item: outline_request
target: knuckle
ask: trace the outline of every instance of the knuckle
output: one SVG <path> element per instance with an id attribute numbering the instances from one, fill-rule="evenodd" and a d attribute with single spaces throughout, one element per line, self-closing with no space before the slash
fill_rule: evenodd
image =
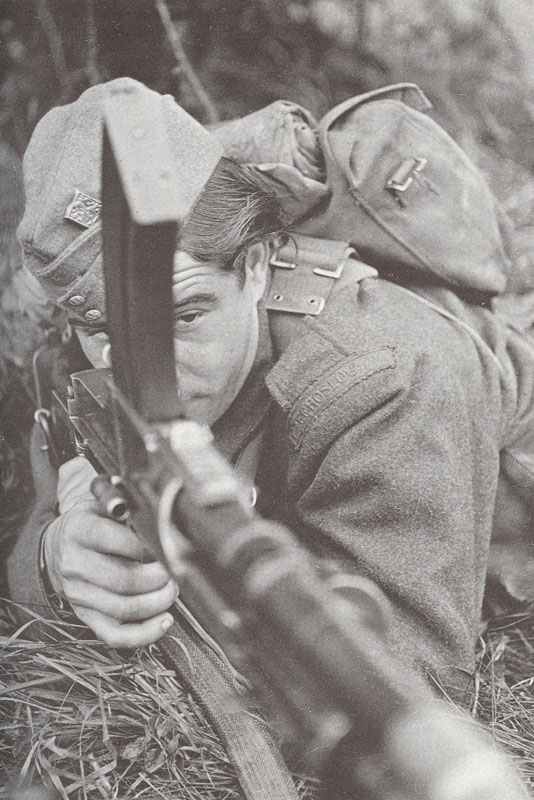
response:
<path id="1" fill-rule="evenodd" d="M 131 591 L 131 581 L 128 574 L 121 570 L 117 570 L 115 574 L 111 575 L 109 581 L 110 586 L 117 595 L 128 595 Z"/>
<path id="2" fill-rule="evenodd" d="M 108 647 L 117 648 L 127 646 L 127 644 L 124 640 L 124 637 L 120 635 L 120 632 L 115 630 L 111 631 L 107 630 L 100 634 L 100 637 Z"/>
<path id="3" fill-rule="evenodd" d="M 81 562 L 76 552 L 71 548 L 67 548 L 61 552 L 59 558 L 59 568 L 61 573 L 65 578 L 70 579 L 80 576 L 80 568 Z"/>
<path id="4" fill-rule="evenodd" d="M 126 586 L 128 593 L 132 595 L 137 595 L 146 592 L 147 587 L 149 584 L 150 575 L 147 569 L 147 565 L 140 563 L 134 563 L 128 570 Z"/>
<path id="5" fill-rule="evenodd" d="M 170 606 L 175 600 L 177 596 L 178 592 L 177 586 L 175 582 L 170 580 L 164 590 L 164 599 L 167 603 L 166 607 Z"/>
<path id="6" fill-rule="evenodd" d="M 125 622 L 132 618 L 132 614 L 134 610 L 135 603 L 132 603 L 131 598 L 125 598 L 119 595 L 115 602 L 115 611 L 114 616 L 121 622 Z"/>

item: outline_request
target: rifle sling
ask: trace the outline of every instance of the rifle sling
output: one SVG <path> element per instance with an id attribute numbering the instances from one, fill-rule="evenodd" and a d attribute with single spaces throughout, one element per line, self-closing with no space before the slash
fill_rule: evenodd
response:
<path id="1" fill-rule="evenodd" d="M 178 620 L 159 644 L 160 650 L 205 710 L 220 738 L 234 767 L 246 800 L 299 800 L 292 778 L 279 750 L 266 725 L 255 712 L 247 708 L 236 687 L 235 680 L 228 667 L 206 646 L 194 638 Z"/>

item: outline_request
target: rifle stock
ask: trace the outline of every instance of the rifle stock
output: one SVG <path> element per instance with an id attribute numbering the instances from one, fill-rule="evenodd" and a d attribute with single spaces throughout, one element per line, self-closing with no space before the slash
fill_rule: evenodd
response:
<path id="1" fill-rule="evenodd" d="M 402 668 L 388 650 L 384 634 L 387 605 L 375 584 L 356 578 L 350 601 L 321 576 L 309 555 L 288 529 L 260 518 L 248 502 L 249 492 L 215 448 L 207 429 L 181 416 L 175 374 L 172 328 L 171 285 L 172 262 L 180 215 L 158 177 L 175 171 L 165 150 L 158 119 L 139 93 L 123 92 L 111 98 L 106 115 L 103 175 L 103 225 L 106 292 L 113 369 L 74 373 L 66 406 L 78 447 L 110 481 L 108 485 L 123 502 L 135 531 L 178 580 L 182 598 L 198 621 L 214 635 L 234 664 L 256 683 L 283 720 L 291 736 L 339 796 L 387 800 L 516 800 L 527 796 L 515 772 L 467 717 L 446 710 L 419 678 Z M 140 164 L 146 162 L 147 146 L 152 155 L 149 169 L 135 179 Z M 131 134 L 142 123 L 144 133 L 140 140 Z M 155 164 L 153 138 L 160 144 Z M 211 169 L 220 154 L 212 151 Z M 101 498 L 107 485 L 98 484 Z"/>

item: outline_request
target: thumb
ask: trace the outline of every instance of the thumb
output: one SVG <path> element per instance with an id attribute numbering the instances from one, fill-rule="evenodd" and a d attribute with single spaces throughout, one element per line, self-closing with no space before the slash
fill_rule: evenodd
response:
<path id="1" fill-rule="evenodd" d="M 57 485 L 57 472 L 50 462 L 49 453 L 49 444 L 45 433 L 40 424 L 35 422 L 32 429 L 30 449 L 30 461 L 37 504 L 53 509 L 56 503 Z"/>
<path id="2" fill-rule="evenodd" d="M 59 513 L 64 514 L 76 505 L 89 501 L 94 506 L 96 506 L 96 500 L 91 491 L 91 482 L 97 473 L 89 461 L 84 457 L 80 456 L 76 456 L 60 466 L 59 472 L 58 493 Z"/>

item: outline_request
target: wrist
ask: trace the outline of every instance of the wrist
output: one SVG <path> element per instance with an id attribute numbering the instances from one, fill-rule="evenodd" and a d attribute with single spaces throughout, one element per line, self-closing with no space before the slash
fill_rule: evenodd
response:
<path id="1" fill-rule="evenodd" d="M 53 571 L 48 568 L 51 563 L 50 553 L 47 553 L 47 545 L 49 548 L 53 524 L 55 520 L 46 525 L 41 535 L 39 554 L 39 570 L 42 586 L 50 606 L 57 615 L 63 618 L 67 615 L 70 616 L 73 612 L 68 602 L 62 592 L 59 582 L 54 577 Z"/>

